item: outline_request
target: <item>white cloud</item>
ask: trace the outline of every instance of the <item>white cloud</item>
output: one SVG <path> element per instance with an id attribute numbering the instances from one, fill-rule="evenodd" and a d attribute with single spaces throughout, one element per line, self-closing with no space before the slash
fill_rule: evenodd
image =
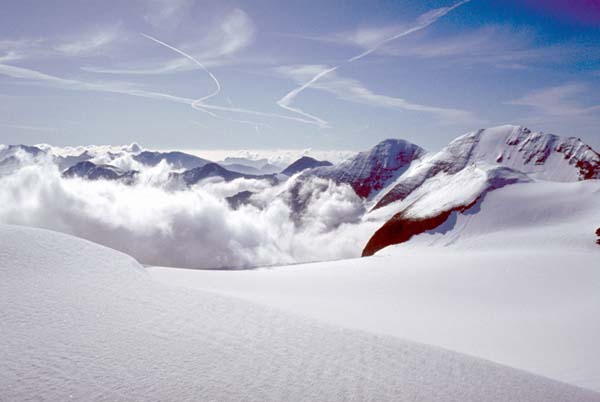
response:
<path id="1" fill-rule="evenodd" d="M 145 0 L 141 3 L 146 7 L 146 14 L 144 15 L 144 19 L 153 25 L 159 27 L 167 25 L 168 26 L 174 26 L 181 22 L 185 15 L 190 10 L 194 3 L 193 0 Z"/>
<path id="2" fill-rule="evenodd" d="M 409 36 L 405 36 L 402 41 L 385 43 L 377 48 L 376 53 L 380 56 L 426 58 L 444 58 L 444 63 L 440 66 L 447 66 L 451 63 L 474 64 L 487 64 L 498 68 L 521 69 L 539 65 L 564 63 L 568 61 L 587 59 L 598 52 L 598 47 L 579 43 L 564 42 L 550 45 L 542 44 L 535 31 L 530 28 L 517 28 L 507 25 L 488 25 L 477 29 L 456 33 L 445 32 L 443 36 L 423 29 Z M 370 49 L 394 32 L 398 32 L 407 26 L 392 24 L 391 25 L 372 27 L 362 27 L 352 31 L 340 32 L 323 36 L 299 36 L 305 39 L 355 47 L 361 49 Z"/>
<path id="3" fill-rule="evenodd" d="M 404 28 L 388 37 L 383 37 L 381 32 L 369 36 L 368 42 L 373 42 L 362 52 L 333 67 L 323 66 L 319 71 L 315 71 L 314 75 L 294 89 L 290 91 L 277 101 L 277 105 L 284 109 L 295 113 L 305 118 L 313 121 L 321 127 L 328 127 L 328 123 L 324 120 L 301 109 L 292 105 L 295 99 L 301 92 L 314 86 L 318 81 L 331 74 L 343 66 L 359 60 L 377 51 L 383 46 L 396 40 L 420 31 L 428 27 L 453 10 L 472 0 L 462 0 L 449 7 L 444 7 L 433 9 L 421 15 L 408 27 Z"/>
<path id="4" fill-rule="evenodd" d="M 203 35 L 203 40 L 197 43 L 188 43 L 177 47 L 192 55 L 206 67 L 215 67 L 235 63 L 234 56 L 252 44 L 255 38 L 255 27 L 253 22 L 247 14 L 241 9 L 234 9 L 229 13 L 209 32 Z M 195 63 L 188 58 L 184 56 L 156 62 L 129 62 L 121 63 L 113 67 L 85 66 L 81 70 L 95 73 L 112 74 L 147 75 L 170 74 L 178 72 L 192 71 L 197 68 Z"/>
<path id="5" fill-rule="evenodd" d="M 440 119 L 445 121 L 454 122 L 459 121 L 463 122 L 467 121 L 474 122 L 479 121 L 474 115 L 467 111 L 451 108 L 447 108 L 424 105 L 408 101 L 402 98 L 395 97 L 374 93 L 357 80 L 338 76 L 334 71 L 318 82 L 312 84 L 313 89 L 325 91 L 335 95 L 338 99 L 372 106 L 396 110 L 428 113 L 436 116 Z M 319 65 L 303 65 L 297 66 L 278 67 L 278 72 L 299 82 L 304 82 L 318 71 L 322 71 L 324 67 Z"/>
<path id="6" fill-rule="evenodd" d="M 79 80 L 67 79 L 51 75 L 31 69 L 4 64 L 0 64 L 0 75 L 4 75 L 9 77 L 26 80 L 49 87 L 70 90 L 106 92 L 158 100 L 168 101 L 185 104 L 192 106 L 199 99 L 192 99 L 164 93 L 151 91 L 139 88 L 131 83 L 121 82 L 88 82 Z M 203 111 L 212 111 L 237 114 L 242 114 L 268 118 L 280 119 L 308 124 L 315 124 L 312 121 L 296 117 L 235 107 L 231 107 L 215 105 L 202 104 Z"/>
<path id="7" fill-rule="evenodd" d="M 116 26 L 92 32 L 84 35 L 80 35 L 77 39 L 63 42 L 58 44 L 54 47 L 57 51 L 70 56 L 86 56 L 95 55 L 104 51 L 118 39 L 124 35 Z"/>
<path id="8" fill-rule="evenodd" d="M 545 88 L 533 91 L 520 98 L 506 102 L 511 105 L 524 106 L 529 108 L 539 115 L 543 116 L 558 117 L 569 117 L 587 115 L 600 112 L 600 105 L 584 106 L 576 100 L 577 96 L 585 92 L 588 88 L 584 85 L 579 83 L 569 83 L 561 85 Z"/>
<path id="9" fill-rule="evenodd" d="M 311 200 L 299 227 L 294 224 L 290 208 L 278 194 L 286 187 L 271 187 L 255 180 L 238 180 L 228 183 L 208 181 L 193 188 L 180 191 L 170 191 L 149 179 L 131 187 L 112 182 L 60 178 L 59 172 L 50 165 L 32 165 L 0 178 L 0 205 L 0 222 L 43 227 L 76 235 L 130 253 L 144 263 L 199 268 L 242 267 L 359 256 L 362 248 L 379 222 L 361 222 L 360 217 L 364 211 L 364 204 L 347 185 L 339 186 L 323 180 L 308 183 L 305 191 L 310 193 Z M 222 197 L 242 190 L 257 191 L 257 207 L 249 205 L 233 211 Z"/>

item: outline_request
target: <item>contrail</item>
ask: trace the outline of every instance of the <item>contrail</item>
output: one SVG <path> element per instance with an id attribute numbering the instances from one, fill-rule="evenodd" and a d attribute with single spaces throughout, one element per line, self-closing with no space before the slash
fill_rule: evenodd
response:
<path id="1" fill-rule="evenodd" d="M 345 65 L 361 59 L 374 52 L 387 43 L 421 30 L 431 25 L 451 11 L 472 0 L 463 0 L 451 6 L 435 9 L 419 16 L 417 25 L 409 29 L 380 41 L 372 47 L 336 66 L 324 70 L 320 72 L 311 79 L 288 93 L 276 102 L 280 107 L 298 114 L 315 121 L 322 127 L 327 127 L 327 122 L 315 116 L 309 114 L 298 108 L 291 107 L 290 105 L 293 101 L 301 92 L 310 87 L 321 78 Z"/>
<path id="2" fill-rule="evenodd" d="M 196 100 L 192 105 L 194 107 L 198 104 L 215 96 L 218 95 L 221 90 L 221 86 L 217 78 L 198 60 L 192 56 L 158 39 L 146 34 L 141 33 L 141 35 L 176 52 L 183 56 L 187 58 L 196 64 L 211 77 L 216 87 L 215 91 L 208 95 Z"/>
<path id="3" fill-rule="evenodd" d="M 279 106 L 289 111 L 291 111 L 308 118 L 313 120 L 318 123 L 321 128 L 329 126 L 327 122 L 315 116 L 309 114 L 305 112 L 298 108 L 291 107 L 290 105 L 294 98 L 301 92 L 305 89 L 309 87 L 315 82 L 323 76 L 327 74 L 336 70 L 340 66 L 337 66 L 332 68 L 324 70 L 319 73 L 309 81 L 295 89 L 291 91 L 279 100 L 276 102 Z"/>
<path id="4" fill-rule="evenodd" d="M 206 104 L 205 101 L 219 94 L 221 90 L 221 86 L 218 80 L 199 60 L 185 52 L 177 48 L 147 34 L 141 33 L 141 35 L 187 58 L 196 64 L 209 75 L 215 84 L 216 88 L 212 93 L 201 98 L 191 101 L 191 105 L 194 109 L 202 111 L 215 118 L 227 119 L 209 111 L 213 110 L 246 114 L 264 117 L 276 118 L 321 126 L 323 124 L 318 119 L 314 119 L 308 115 L 304 115 L 309 119 L 271 113 L 256 111 L 233 107 L 228 107 Z M 265 124 L 248 121 L 231 119 L 233 121 L 250 124 L 256 126 Z"/>

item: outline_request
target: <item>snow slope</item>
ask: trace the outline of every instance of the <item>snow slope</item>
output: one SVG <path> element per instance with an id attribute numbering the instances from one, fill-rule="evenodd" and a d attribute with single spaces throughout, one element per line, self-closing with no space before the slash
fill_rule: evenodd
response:
<path id="1" fill-rule="evenodd" d="M 485 361 L 432 347 L 330 326 L 235 299 L 206 292 L 165 286 L 150 280 L 141 266 L 124 254 L 69 236 L 36 229 L 0 226 L 0 303 L 0 325 L 3 346 L 0 350 L 0 400 L 5 401 L 314 401 L 551 401 L 600 401 L 600 394 L 581 389 Z"/>
<path id="2" fill-rule="evenodd" d="M 340 183 L 347 183 L 353 188 L 357 195 L 363 198 L 371 197 L 384 188 L 392 181 L 406 171 L 412 162 L 425 154 L 424 149 L 407 141 L 399 139 L 388 139 L 379 143 L 370 149 L 362 152 L 336 165 L 320 167 L 307 171 L 305 176 L 313 175 Z"/>
<path id="3" fill-rule="evenodd" d="M 454 174 L 471 165 L 493 165 L 507 167 L 529 175 L 534 178 L 552 181 L 568 182 L 586 179 L 600 178 L 600 155 L 578 138 L 535 132 L 521 126 L 504 125 L 467 133 L 457 138 L 439 152 L 426 155 L 417 161 L 388 188 L 383 193 L 374 208 L 379 208 L 405 198 L 429 179 L 441 173 Z"/>
<path id="4" fill-rule="evenodd" d="M 455 214 L 442 226 L 431 232 L 415 236 L 410 242 L 384 249 L 373 257 L 240 272 L 215 272 L 150 268 L 153 277 L 162 282 L 209 290 L 276 307 L 333 324 L 440 346 L 600 391 L 600 252 L 594 232 L 600 224 L 600 180 L 569 183 L 535 182 L 514 184 L 491 192 L 467 214 Z"/>

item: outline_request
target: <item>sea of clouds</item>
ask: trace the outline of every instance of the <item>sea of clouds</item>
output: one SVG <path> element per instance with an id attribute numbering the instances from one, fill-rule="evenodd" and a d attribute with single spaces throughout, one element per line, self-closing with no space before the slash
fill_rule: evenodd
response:
<path id="1" fill-rule="evenodd" d="M 194 268 L 221 268 L 234 269 L 302 262 L 357 257 L 379 223 L 365 219 L 365 204 L 349 186 L 315 178 L 303 182 L 299 195 L 308 202 L 302 214 L 295 214 L 290 207 L 289 190 L 296 177 L 273 186 L 265 180 L 239 179 L 230 182 L 208 179 L 191 187 L 175 186 L 169 179 L 170 166 L 164 163 L 148 169 L 125 157 L 112 163 L 124 167 L 142 169 L 134 185 L 102 180 L 93 181 L 77 178 L 63 178 L 57 166 L 49 159 L 29 159 L 21 154 L 21 166 L 9 173 L 4 173 L 0 178 L 0 223 L 35 226 L 72 234 L 130 254 L 144 264 Z M 246 190 L 254 192 L 250 204 L 233 209 L 224 198 Z"/>

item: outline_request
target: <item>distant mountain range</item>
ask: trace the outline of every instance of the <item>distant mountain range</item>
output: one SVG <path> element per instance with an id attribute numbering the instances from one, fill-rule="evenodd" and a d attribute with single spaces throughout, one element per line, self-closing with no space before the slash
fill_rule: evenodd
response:
<path id="1" fill-rule="evenodd" d="M 84 149 L 77 153 L 61 153 L 50 147 L 20 145 L 0 146 L 0 174 L 7 174 L 19 167 L 22 160 L 50 160 L 58 165 L 66 178 L 78 177 L 88 180 L 117 180 L 128 184 L 135 183 L 138 170 L 124 169 L 110 163 L 126 156 L 141 165 L 151 167 L 163 162 L 171 167 L 170 179 L 192 186 L 207 178 L 219 178 L 226 181 L 241 179 L 267 180 L 272 185 L 290 180 L 281 196 L 287 200 L 295 213 L 301 215 L 310 198 L 310 192 L 302 191 L 306 184 L 316 178 L 350 186 L 365 203 L 371 213 L 381 210 L 383 214 L 391 216 L 383 226 L 375 232 L 363 251 L 363 255 L 370 255 L 387 246 L 409 240 L 412 236 L 442 225 L 451 214 L 472 211 L 490 191 L 515 183 L 539 180 L 561 182 L 600 179 L 600 155 L 579 139 L 532 131 L 524 127 L 507 125 L 470 132 L 457 138 L 438 152 L 428 152 L 419 146 L 400 139 L 388 139 L 335 165 L 304 156 L 283 169 L 279 169 L 265 160 L 255 161 L 242 158 L 228 158 L 218 164 L 184 152 L 164 152 L 143 150 L 135 145 L 104 151 Z M 249 202 L 253 194 L 248 190 L 226 199 L 234 209 Z"/>

